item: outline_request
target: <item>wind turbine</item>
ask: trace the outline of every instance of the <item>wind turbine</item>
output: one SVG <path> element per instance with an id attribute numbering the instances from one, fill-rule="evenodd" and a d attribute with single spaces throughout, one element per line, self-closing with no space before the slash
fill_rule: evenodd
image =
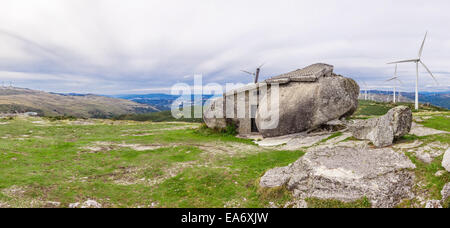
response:
<path id="1" fill-rule="evenodd" d="M 255 84 L 258 83 L 260 71 L 261 69 L 265 64 L 265 63 L 256 68 L 256 72 L 254 73 L 248 71 L 242 70 L 241 71 L 243 72 L 251 75 L 254 76 L 254 82 Z"/>
<path id="2" fill-rule="evenodd" d="M 388 63 L 389 64 L 408 63 L 413 62 L 411 63 L 416 63 L 416 79 L 415 98 L 415 109 L 418 110 L 419 108 L 419 94 L 418 90 L 419 70 L 419 63 L 425 68 L 430 75 L 435 81 L 438 84 L 437 80 L 429 69 L 421 60 L 421 58 L 425 42 L 427 37 L 427 33 L 426 33 L 423 41 L 421 46 L 419 50 L 418 58 L 416 59 L 405 60 Z"/>
<path id="3" fill-rule="evenodd" d="M 394 77 L 385 81 L 386 82 L 392 81 L 396 81 L 400 83 L 401 84 L 402 84 L 401 80 L 398 78 L 397 73 L 397 66 L 398 66 L 396 63 L 395 68 Z M 396 101 L 396 87 L 394 84 L 393 89 L 393 102 L 395 105 Z"/>
<path id="4" fill-rule="evenodd" d="M 364 92 L 364 100 L 367 100 L 368 98 L 368 93 L 367 89 L 368 87 L 366 83 L 364 82 L 366 81 L 361 80 L 362 84 L 363 82 L 364 88 L 363 86 L 364 90 L 363 88 Z"/>

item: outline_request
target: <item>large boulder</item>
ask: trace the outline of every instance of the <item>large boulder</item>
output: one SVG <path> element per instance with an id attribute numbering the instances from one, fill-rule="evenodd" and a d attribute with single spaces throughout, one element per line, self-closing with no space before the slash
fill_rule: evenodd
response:
<path id="1" fill-rule="evenodd" d="M 204 122 L 209 128 L 216 129 L 225 129 L 227 126 L 227 121 L 224 114 L 224 102 L 222 97 L 218 98 L 216 98 L 208 101 L 208 102 L 204 107 L 203 114 L 203 118 Z"/>
<path id="2" fill-rule="evenodd" d="M 338 119 L 352 115 L 357 110 L 358 102 L 359 86 L 354 80 L 334 74 L 330 76 L 321 77 L 314 82 L 293 82 L 279 85 L 279 118 L 278 127 L 271 129 L 265 129 L 261 127 L 264 122 L 269 122 L 272 116 L 267 117 L 263 117 L 261 109 L 261 105 L 256 117 L 256 123 L 261 134 L 265 137 L 273 137 L 297 133 L 312 129 L 317 127 L 332 120 Z M 266 95 L 262 97 L 261 104 L 266 104 L 270 103 L 270 96 Z"/>
<path id="3" fill-rule="evenodd" d="M 365 120 L 357 120 L 352 122 L 348 124 L 349 130 L 355 138 L 360 139 L 365 139 L 369 140 L 377 147 L 382 147 L 392 145 L 395 138 L 398 138 L 409 133 L 411 129 L 412 119 L 412 112 L 410 108 L 406 106 L 398 106 L 388 111 L 386 115 L 376 118 Z"/>
<path id="4" fill-rule="evenodd" d="M 404 154 L 398 153 L 389 148 L 382 148 L 378 149 L 370 148 L 358 148 L 344 147 L 322 146 L 310 149 L 307 154 L 289 166 L 270 170 L 260 179 L 260 186 L 268 188 L 286 186 L 288 190 L 292 191 L 294 196 L 301 199 L 309 198 L 330 199 L 334 199 L 346 202 L 354 201 L 366 197 L 370 200 L 373 207 L 395 207 L 402 199 L 413 198 L 412 188 L 414 184 L 414 173 L 411 169 L 416 167 Z"/>
<path id="5" fill-rule="evenodd" d="M 442 161 L 442 167 L 444 167 L 449 173 L 450 171 L 450 148 L 448 148 L 445 153 Z"/>

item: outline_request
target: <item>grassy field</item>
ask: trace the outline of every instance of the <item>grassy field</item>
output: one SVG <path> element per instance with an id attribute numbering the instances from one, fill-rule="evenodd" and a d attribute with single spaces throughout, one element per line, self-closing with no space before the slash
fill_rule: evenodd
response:
<path id="1" fill-rule="evenodd" d="M 266 207 L 272 204 L 283 205 L 293 197 L 284 189 L 258 189 L 258 180 L 268 169 L 286 165 L 295 161 L 303 155 L 305 151 L 284 151 L 265 149 L 257 146 L 250 140 L 237 138 L 227 133 L 219 133 L 203 128 L 197 123 L 167 122 L 141 122 L 121 120 L 68 119 L 18 117 L 7 119 L 0 119 L 0 207 L 67 207 L 74 203 L 82 203 L 89 199 L 97 201 L 104 207 Z M 416 174 L 425 184 L 424 190 L 429 191 L 434 198 L 439 198 L 439 189 L 446 183 L 450 181 L 448 173 L 440 177 L 435 177 L 434 173 L 443 168 L 439 166 L 442 156 L 429 165 L 420 163 L 414 156 L 408 154 L 418 167 Z M 417 116 L 432 116 L 421 123 L 426 126 L 449 131 L 449 111 L 427 110 L 413 114 Z M 353 203 L 346 203 L 308 199 L 308 204 L 312 207 L 369 207 L 367 199 L 362 199 Z M 363 118 L 383 114 L 389 109 L 383 105 L 363 103 L 354 118 Z M 419 140 L 429 143 L 435 141 L 450 143 L 449 135 L 442 135 L 419 137 L 409 135 L 400 140 L 405 142 Z M 407 207 L 412 202 L 405 202 L 402 206 Z"/>
<path id="2" fill-rule="evenodd" d="M 60 202 L 59 207 L 67 207 L 72 203 L 83 202 L 91 198 L 106 207 L 265 207 L 270 200 L 278 202 L 288 199 L 286 195 L 260 193 L 257 189 L 256 181 L 267 169 L 288 164 L 298 159 L 304 152 L 298 151 L 279 151 L 275 152 L 256 147 L 251 141 L 237 138 L 226 134 L 215 133 L 203 128 L 197 130 L 198 124 L 178 123 L 146 123 L 127 121 L 89 120 L 63 120 L 53 121 L 37 118 L 16 118 L 12 120 L 0 120 L 0 205 L 15 207 L 53 207 L 55 202 Z"/>

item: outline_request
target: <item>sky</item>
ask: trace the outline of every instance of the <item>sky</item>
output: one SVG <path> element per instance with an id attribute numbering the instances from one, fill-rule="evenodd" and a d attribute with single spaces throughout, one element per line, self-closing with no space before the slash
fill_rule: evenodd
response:
<path id="1" fill-rule="evenodd" d="M 336 73 L 355 79 L 362 87 L 364 82 L 371 89 L 388 89 L 395 84 L 384 82 L 394 75 L 394 66 L 385 63 L 397 60 L 416 58 L 426 30 L 428 34 L 422 59 L 439 81 L 438 86 L 421 66 L 420 69 L 420 91 L 450 91 L 450 31 L 448 23 L 450 19 L 450 0 L 421 1 L 411 0 L 383 0 L 371 1 L 349 0 L 317 0 L 313 1 L 287 0 L 126 0 L 1 0 L 0 5 L 0 81 L 15 86 L 54 92 L 65 92 L 107 94 L 169 93 L 172 86 L 177 83 L 193 84 L 193 74 L 203 74 L 203 83 L 251 83 L 253 78 L 240 70 L 253 71 L 259 65 L 265 63 L 260 76 L 264 79 L 320 62 L 334 65 Z M 413 91 L 415 83 L 415 64 L 400 64 L 398 74 L 402 82 L 400 91 Z"/>

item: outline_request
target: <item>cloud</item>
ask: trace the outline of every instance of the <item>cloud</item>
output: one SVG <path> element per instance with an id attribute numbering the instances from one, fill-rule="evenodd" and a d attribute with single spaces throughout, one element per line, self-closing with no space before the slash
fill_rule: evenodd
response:
<path id="1" fill-rule="evenodd" d="M 182 1 L 170 0 L 132 0 L 125 2 L 117 0 L 42 0 L 38 1 L 4 0 L 0 4 L 0 80 L 13 80 L 19 86 L 62 92 L 85 92 L 109 94 L 128 91 L 132 92 L 161 91 L 178 82 L 194 83 L 185 75 L 204 74 L 204 83 L 248 83 L 253 79 L 239 71 L 243 69 L 250 70 L 266 61 L 262 74 L 263 79 L 303 67 L 316 62 L 326 62 L 334 65 L 336 72 L 381 88 L 393 73 L 393 67 L 385 64 L 392 60 L 415 57 L 426 29 L 430 32 L 425 48 L 423 59 L 433 72 L 450 72 L 448 61 L 450 57 L 450 33 L 444 21 L 450 21 L 450 16 L 447 12 L 450 2 L 445 0 L 429 2 L 400 0 L 396 1 L 383 0 L 370 2 L 353 0 L 334 1 L 258 0 L 241 1 L 199 0 Z M 403 81 L 405 90 L 412 90 L 415 82 L 415 67 L 411 64 L 399 65 L 399 74 Z M 421 86 L 432 91 L 432 79 L 421 72 Z M 449 74 L 435 73 L 441 84 L 450 84 Z M 32 77 L 10 77 L 18 73 Z M 45 78 L 52 77 L 50 84 Z"/>

